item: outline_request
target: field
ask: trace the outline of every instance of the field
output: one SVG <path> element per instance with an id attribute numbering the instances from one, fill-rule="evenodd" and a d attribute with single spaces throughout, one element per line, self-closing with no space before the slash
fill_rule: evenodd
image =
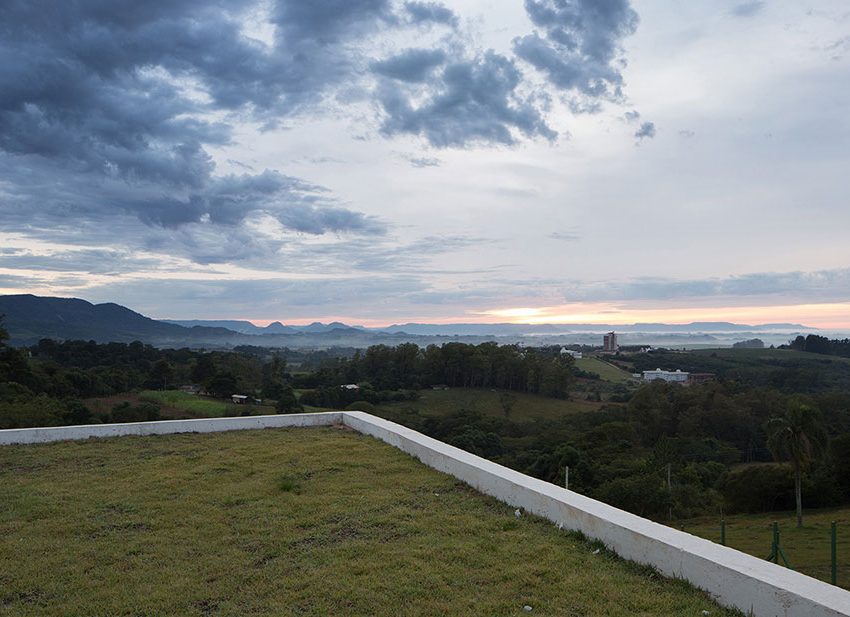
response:
<path id="1" fill-rule="evenodd" d="M 617 383 L 625 383 L 631 379 L 631 374 L 615 366 L 597 358 L 584 357 L 575 361 L 576 367 L 584 371 L 595 373 L 599 375 L 602 380 Z"/>
<path id="2" fill-rule="evenodd" d="M 159 391 L 149 390 L 136 394 L 128 394 L 88 399 L 84 402 L 94 413 L 104 413 L 110 411 L 114 405 L 125 401 L 135 405 L 144 402 L 153 403 L 160 407 L 161 416 L 168 419 L 185 418 L 219 417 L 229 415 L 239 415 L 247 411 L 251 415 L 276 413 L 272 406 L 260 406 L 236 405 L 228 401 L 195 395 L 174 390 Z"/>
<path id="3" fill-rule="evenodd" d="M 804 528 L 797 530 L 794 512 L 785 512 L 751 515 L 735 515 L 726 518 L 726 545 L 765 559 L 770 554 L 772 533 L 771 528 L 773 521 L 778 521 L 780 528 L 780 544 L 790 564 L 796 571 L 830 582 L 830 522 L 836 520 L 838 527 L 837 555 L 838 559 L 838 585 L 850 590 L 850 508 L 837 509 L 804 512 Z M 688 532 L 716 542 L 720 542 L 720 523 L 717 517 L 686 520 L 680 525 Z"/>
<path id="4" fill-rule="evenodd" d="M 441 416 L 462 410 L 477 411 L 486 416 L 496 416 L 504 418 L 505 414 L 500 399 L 500 391 L 485 389 L 452 388 L 447 390 L 422 390 L 419 400 L 377 405 L 378 414 L 382 409 L 387 411 L 414 410 L 424 416 Z M 565 415 L 580 412 L 598 410 L 600 403 L 581 400 L 562 400 L 518 392 L 512 392 L 515 401 L 510 412 L 510 419 L 520 421 L 529 421 L 537 419 L 552 419 Z"/>
<path id="5" fill-rule="evenodd" d="M 131 437 L 0 448 L 0 606 L 4 615 L 175 615 L 179 616 L 292 615 L 522 615 L 527 604 L 535 615 L 669 616 L 710 614 L 714 617 L 736 614 L 714 604 L 706 595 L 679 581 L 663 579 L 650 570 L 622 561 L 593 544 L 533 516 L 516 517 L 511 509 L 375 440 L 341 429 L 292 429 L 149 437 Z"/>

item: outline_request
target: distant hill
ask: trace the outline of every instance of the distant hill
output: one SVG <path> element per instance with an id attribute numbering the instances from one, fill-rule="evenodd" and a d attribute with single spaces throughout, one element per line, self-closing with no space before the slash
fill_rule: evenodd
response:
<path id="1" fill-rule="evenodd" d="M 315 322 L 305 326 L 285 325 L 278 321 L 272 323 L 265 327 L 257 326 L 250 321 L 230 320 L 161 320 L 165 323 L 169 323 L 187 327 L 221 327 L 239 333 L 253 335 L 280 334 L 293 334 L 301 332 L 313 334 L 329 332 L 336 330 L 359 330 L 340 322 L 333 322 L 326 324 Z"/>
<path id="2" fill-rule="evenodd" d="M 332 322 L 328 324 L 323 324 L 319 322 L 314 322 L 306 326 L 288 326 L 302 332 L 311 333 L 320 333 L 331 332 L 336 330 L 349 331 L 357 331 L 358 329 L 340 322 Z"/>
<path id="3" fill-rule="evenodd" d="M 811 333 L 814 329 L 796 324 L 766 324 L 753 326 L 720 322 L 693 323 L 684 325 L 664 324 L 600 325 L 596 324 L 436 324 L 409 323 L 381 328 L 367 328 L 336 322 L 325 324 L 317 322 L 302 326 L 285 325 L 277 321 L 262 328 L 248 321 L 232 320 L 154 320 L 115 303 L 95 304 L 75 298 L 38 297 L 33 295 L 0 295 L 0 314 L 6 314 L 5 324 L 14 345 L 31 345 L 42 338 L 127 342 L 138 340 L 161 347 L 185 347 L 226 348 L 242 345 L 276 348 L 300 348 L 327 349 L 335 347 L 362 348 L 377 344 L 394 345 L 409 342 L 422 346 L 458 341 L 473 344 L 494 341 L 504 344 L 547 345 L 601 345 L 601 331 L 614 330 L 618 333 L 621 345 L 648 345 L 674 348 L 689 347 L 727 347 L 743 339 L 759 338 L 769 345 L 786 343 L 797 334 Z"/>
<path id="4" fill-rule="evenodd" d="M 284 325 L 279 322 L 275 322 L 265 327 L 256 326 L 251 321 L 231 320 L 160 320 L 164 323 L 168 323 L 177 325 L 188 328 L 196 327 L 219 328 L 224 328 L 234 332 L 251 335 L 278 334 L 294 333 L 298 330 Z"/>
<path id="5" fill-rule="evenodd" d="M 537 335 L 548 334 L 597 333 L 609 331 L 615 331 L 619 333 L 686 333 L 690 334 L 765 331 L 800 332 L 814 329 L 798 324 L 783 323 L 752 325 L 738 324 L 727 322 L 693 322 L 686 324 L 644 323 L 612 325 L 614 324 L 524 324 L 504 323 L 486 324 L 476 323 L 442 324 L 413 323 L 399 324 L 373 329 L 382 332 L 428 335 L 470 335 L 515 336 L 527 334 Z"/>
<path id="6" fill-rule="evenodd" d="M 225 339 L 234 333 L 224 328 L 188 328 L 151 319 L 115 303 L 93 304 L 84 300 L 73 298 L 40 297 L 27 294 L 0 296 L 0 314 L 5 315 L 4 324 L 10 335 L 12 344 L 21 345 L 34 344 L 41 338 L 91 340 L 102 342 L 130 342 L 136 340 L 159 343 Z"/>

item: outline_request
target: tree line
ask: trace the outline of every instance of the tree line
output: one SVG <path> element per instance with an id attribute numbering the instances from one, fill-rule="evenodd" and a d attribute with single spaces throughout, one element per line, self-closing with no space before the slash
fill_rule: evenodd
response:
<path id="1" fill-rule="evenodd" d="M 560 354 L 560 347 L 528 348 L 515 345 L 447 343 L 441 346 L 431 345 L 423 349 L 411 343 L 391 347 L 383 345 L 371 346 L 363 352 L 358 351 L 349 359 L 330 361 L 296 383 L 303 387 L 315 387 L 367 382 L 376 390 L 390 391 L 404 389 L 416 390 L 436 386 L 475 388 L 491 388 L 532 393 L 555 398 L 566 398 L 575 379 L 573 358 Z"/>
<path id="2" fill-rule="evenodd" d="M 810 334 L 804 337 L 800 335 L 786 345 L 780 347 L 801 351 L 826 355 L 831 355 L 845 357 L 850 357 L 850 339 L 829 339 L 820 335 Z"/>

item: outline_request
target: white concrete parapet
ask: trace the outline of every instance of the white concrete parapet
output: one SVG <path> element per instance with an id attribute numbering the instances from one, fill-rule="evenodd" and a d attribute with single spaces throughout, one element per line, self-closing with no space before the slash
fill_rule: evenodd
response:
<path id="1" fill-rule="evenodd" d="M 324 412 L 320 413 L 291 414 L 195 419 L 126 423 L 83 425 L 0 430 L 0 445 L 26 444 L 134 435 L 158 435 L 182 433 L 199 433 L 274 428 L 324 426 L 343 423 L 343 412 Z"/>
<path id="2" fill-rule="evenodd" d="M 459 449 L 392 422 L 361 412 L 328 412 L 312 414 L 298 414 L 43 428 L 0 430 L 0 445 L 22 444 L 125 435 L 147 435 L 329 425 L 343 424 L 361 433 L 373 436 L 415 457 L 428 466 L 462 480 L 483 493 L 601 541 L 622 557 L 654 567 L 665 575 L 684 579 L 709 593 L 720 603 L 760 617 L 834 617 L 850 615 L 850 592 L 738 551 L 653 522 L 543 481 L 535 479 Z"/>

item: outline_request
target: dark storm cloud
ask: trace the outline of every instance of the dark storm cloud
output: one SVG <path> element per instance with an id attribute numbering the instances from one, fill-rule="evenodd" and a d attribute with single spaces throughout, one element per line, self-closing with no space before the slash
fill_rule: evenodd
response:
<path id="1" fill-rule="evenodd" d="M 276 171 L 257 172 L 237 160 L 250 174 L 221 176 L 208 149 L 232 143 L 234 124 L 250 121 L 266 127 L 345 106 L 345 102 L 371 95 L 383 111 L 382 134 L 418 134 L 436 147 L 466 147 L 472 144 L 514 144 L 520 137 L 554 139 L 557 134 L 545 123 L 545 93 L 530 92 L 514 57 L 478 50 L 456 30 L 460 18 L 441 3 L 415 0 L 275 0 L 267 6 L 272 38 L 262 41 L 246 35 L 245 22 L 261 13 L 258 0 L 102 1 L 8 0 L 0 4 L 0 210 L 5 229 L 44 238 L 122 243 L 132 247 L 180 244 L 172 250 L 204 263 L 274 254 L 281 242 L 257 238 L 246 225 L 268 215 L 288 230 L 305 234 L 347 233 L 373 236 L 385 232 L 382 222 L 342 205 L 326 189 Z M 526 8 L 550 47 L 582 75 L 571 88 L 608 98 L 621 81 L 613 66 L 618 42 L 636 23 L 626 1 L 553 3 L 528 0 Z M 370 58 L 368 51 L 382 35 L 421 34 L 442 34 L 439 44 L 410 49 L 385 58 Z M 573 39 L 578 47 L 564 56 Z"/>
<path id="2" fill-rule="evenodd" d="M 446 62 L 433 50 L 410 50 L 372 65 L 373 71 L 383 77 L 377 92 L 386 117 L 381 130 L 387 135 L 404 133 L 422 136 L 434 147 L 460 147 L 475 143 L 514 144 L 518 137 L 556 139 L 557 133 L 548 126 L 543 116 L 548 99 L 546 92 L 535 92 L 532 96 L 519 94 L 525 79 L 514 58 L 488 51 L 470 56 L 464 44 L 448 53 Z M 575 113 L 599 110 L 601 100 L 622 100 L 622 54 L 619 41 L 636 31 L 638 17 L 626 0 L 525 0 L 526 11 L 536 27 L 542 30 L 514 40 L 513 49 L 515 55 L 545 74 L 550 83 L 570 97 L 570 107 Z"/>
<path id="3" fill-rule="evenodd" d="M 423 82 L 435 68 L 443 64 L 446 60 L 446 54 L 443 50 L 419 49 L 409 49 L 397 55 L 382 61 L 372 63 L 371 68 L 377 74 L 404 82 Z"/>
<path id="4" fill-rule="evenodd" d="M 434 147 L 460 147 L 473 143 L 490 143 L 513 144 L 516 140 L 514 130 L 527 137 L 541 136 L 551 140 L 558 135 L 548 127 L 534 101 L 520 97 L 516 91 L 521 79 L 521 74 L 512 60 L 490 50 L 481 57 L 466 61 L 450 62 L 430 81 L 424 92 L 403 87 L 397 81 L 385 80 L 379 89 L 379 97 L 387 115 L 381 130 L 387 135 L 406 133 L 424 136 Z"/>
<path id="5" fill-rule="evenodd" d="M 575 105 L 573 109 L 596 109 L 596 99 L 622 100 L 621 40 L 636 31 L 639 15 L 631 8 L 629 0 L 525 0 L 526 12 L 535 26 L 541 30 L 514 40 L 514 50 L 517 55 L 543 73 L 551 84 L 562 90 L 580 95 L 589 100 Z"/>
<path id="6" fill-rule="evenodd" d="M 99 221 L 129 213 L 148 226 L 170 228 L 197 222 L 236 227 L 253 214 L 266 212 L 294 231 L 318 235 L 329 232 L 381 233 L 382 225 L 362 214 L 337 205 L 327 191 L 276 172 L 218 178 L 205 146 L 230 143 L 231 126 L 202 119 L 215 110 L 252 115 L 262 119 L 290 116 L 321 100 L 328 86 L 354 70 L 345 46 L 394 19 L 389 2 L 374 0 L 353 3 L 320 0 L 308 3 L 279 0 L 272 17 L 278 26 L 276 43 L 270 47 L 243 35 L 240 20 L 250 2 L 89 2 L 70 3 L 6 2 L 0 5 L 0 172 L 8 184 L 0 212 L 10 227 L 60 228 L 76 222 Z M 188 94 L 186 85 L 204 95 Z"/>
<path id="7" fill-rule="evenodd" d="M 452 11 L 440 3 L 435 2 L 413 1 L 409 1 L 404 3 L 404 7 L 412 22 L 418 24 L 442 24 L 456 27 L 459 21 L 457 15 Z"/>

